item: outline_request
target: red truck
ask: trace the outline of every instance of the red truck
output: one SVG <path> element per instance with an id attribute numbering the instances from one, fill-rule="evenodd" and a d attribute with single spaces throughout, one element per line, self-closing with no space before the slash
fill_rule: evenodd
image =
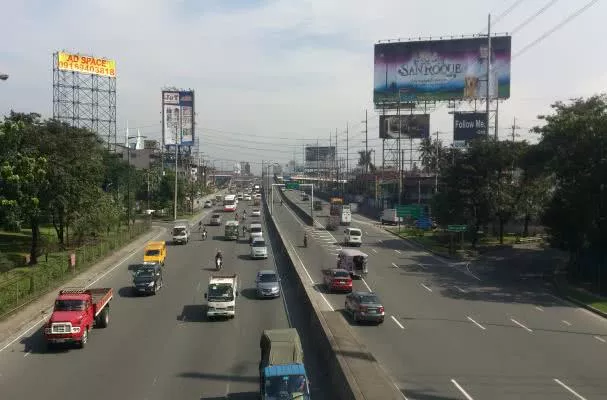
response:
<path id="1" fill-rule="evenodd" d="M 96 288 L 92 289 L 74 288 L 67 288 L 60 291 L 55 303 L 52 314 L 44 329 L 44 335 L 48 347 L 60 343 L 76 343 L 82 348 L 86 345 L 90 331 L 94 327 L 106 328 L 109 323 L 109 304 L 113 296 L 112 288 Z"/>

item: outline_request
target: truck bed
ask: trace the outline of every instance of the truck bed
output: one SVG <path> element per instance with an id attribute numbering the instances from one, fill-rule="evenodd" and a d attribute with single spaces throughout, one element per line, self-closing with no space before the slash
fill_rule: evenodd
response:
<path id="1" fill-rule="evenodd" d="M 60 295 L 63 294 L 90 294 L 93 304 L 95 308 L 95 316 L 97 316 L 109 302 L 113 297 L 113 288 L 94 288 L 90 289 L 76 288 L 67 288 L 60 291 Z"/>

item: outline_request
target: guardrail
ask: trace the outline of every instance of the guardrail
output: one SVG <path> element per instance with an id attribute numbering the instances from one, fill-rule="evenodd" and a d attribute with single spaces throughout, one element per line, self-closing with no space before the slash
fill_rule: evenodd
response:
<path id="1" fill-rule="evenodd" d="M 302 266 L 298 265 L 294 260 L 298 258 L 294 250 L 284 241 L 285 237 L 269 211 L 267 201 L 263 201 L 269 233 L 276 238 L 281 249 L 290 261 L 285 271 L 289 275 L 288 279 L 294 283 L 297 296 L 302 301 L 298 304 L 304 310 L 303 315 L 307 317 L 305 324 L 306 330 L 305 334 L 314 345 L 315 354 L 325 367 L 333 386 L 333 397 L 343 400 L 390 400 L 403 399 L 402 393 L 398 390 L 373 356 L 357 338 L 339 311 L 323 311 L 322 300 L 311 283 L 306 278 L 306 274 Z M 312 225 L 313 221 L 311 217 L 298 207 L 294 205 L 288 197 L 281 192 L 280 196 L 293 211 L 300 215 L 305 223 Z"/>

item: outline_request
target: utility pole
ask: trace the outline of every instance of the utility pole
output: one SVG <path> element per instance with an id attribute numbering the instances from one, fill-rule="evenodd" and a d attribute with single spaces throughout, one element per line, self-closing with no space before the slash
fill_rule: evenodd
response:
<path id="1" fill-rule="evenodd" d="M 181 109 L 179 115 L 179 120 L 178 125 L 175 130 L 175 171 L 174 194 L 174 220 L 177 220 L 177 216 L 178 186 L 178 163 L 179 137 L 179 132 L 181 128 Z"/>
<path id="2" fill-rule="evenodd" d="M 368 174 L 369 172 L 369 168 L 370 158 L 368 148 L 368 110 L 365 110 L 365 122 L 364 120 L 365 126 L 365 158 L 366 162 L 365 167 L 365 173 Z"/>
<path id="3" fill-rule="evenodd" d="M 512 130 L 511 133 L 512 140 L 514 143 L 516 135 L 517 136 L 519 136 L 516 132 L 520 127 L 516 125 L 516 118 L 515 116 L 513 120 L 513 124 L 511 127 Z"/>
<path id="4" fill-rule="evenodd" d="M 487 42 L 487 53 L 486 58 L 487 62 L 486 67 L 486 125 L 487 133 L 489 133 L 489 128 L 490 116 L 489 118 L 490 110 L 490 75 L 491 53 L 492 51 L 491 46 L 491 14 L 488 14 L 488 19 Z M 495 133 L 497 141 L 497 130 Z"/>
<path id="5" fill-rule="evenodd" d="M 439 156 L 440 152 L 439 145 L 439 131 L 435 131 L 436 137 L 436 144 L 435 149 L 436 147 L 435 162 L 435 193 L 438 193 L 438 180 L 440 164 Z"/>
<path id="6" fill-rule="evenodd" d="M 348 182 L 349 172 L 349 125 L 347 122 L 346 127 L 346 173 L 345 175 L 346 181 L 344 184 L 344 193 L 346 190 L 346 186 Z"/>

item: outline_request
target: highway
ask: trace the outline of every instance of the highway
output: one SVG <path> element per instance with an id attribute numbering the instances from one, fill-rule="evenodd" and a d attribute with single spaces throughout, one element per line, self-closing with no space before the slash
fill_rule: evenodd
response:
<path id="1" fill-rule="evenodd" d="M 544 282 L 503 280 L 490 274 L 480 274 L 464 263 L 451 262 L 434 256 L 384 231 L 376 222 L 354 214 L 352 226 L 363 229 L 363 245 L 360 249 L 369 255 L 369 275 L 365 280 L 354 280 L 355 290 L 374 290 L 381 298 L 386 310 L 386 319 L 383 325 L 353 326 L 356 333 L 388 371 L 408 400 L 489 399 L 551 399 L 607 399 L 607 372 L 603 366 L 607 353 L 607 325 L 604 319 L 552 296 Z M 281 227 L 285 229 L 309 275 L 323 293 L 321 269 L 335 267 L 336 255 L 343 240 L 342 228 L 332 232 L 306 226 L 286 205 L 280 207 L 279 194 L 275 193 L 274 215 Z M 334 312 L 342 312 L 344 295 L 322 293 Z M 308 211 L 311 202 L 302 200 L 298 191 L 286 191 L 289 198 Z M 324 225 L 329 209 L 324 201 L 323 211 L 317 213 L 317 221 Z M 309 232 L 309 248 L 302 248 L 304 229 Z"/>
<path id="2" fill-rule="evenodd" d="M 143 249 L 93 287 L 112 287 L 114 291 L 109 328 L 92 330 L 86 349 L 69 349 L 46 352 L 40 328 L 33 335 L 15 343 L 0 353 L 0 399 L 11 399 L 129 399 L 163 400 L 170 399 L 257 399 L 259 395 L 258 363 L 260 354 L 259 341 L 262 329 L 289 327 L 289 318 L 297 328 L 298 322 L 297 301 L 289 297 L 289 282 L 284 280 L 287 308 L 283 299 L 259 300 L 255 298 L 254 279 L 256 271 L 286 264 L 283 260 L 274 258 L 273 248 L 269 247 L 269 258 L 265 260 L 249 260 L 247 240 L 223 241 L 223 227 L 208 227 L 209 237 L 203 242 L 196 228 L 191 242 L 184 246 L 169 246 L 164 278 L 165 285 L 156 296 L 133 297 L 127 264 L 141 261 Z M 204 317 L 204 293 L 213 269 L 216 249 L 222 249 L 224 256 L 222 274 L 239 273 L 240 296 L 237 300 L 237 315 L 233 320 L 209 322 Z M 320 368 L 313 358 L 307 357 L 306 363 L 315 399 L 331 399 Z M 247 202 L 240 202 L 237 212 L 242 213 Z M 224 218 L 233 218 L 233 213 L 222 213 Z M 304 339 L 304 351 L 309 344 Z M 247 207 L 249 216 L 252 207 Z M 168 233 L 162 238 L 169 239 Z"/>

